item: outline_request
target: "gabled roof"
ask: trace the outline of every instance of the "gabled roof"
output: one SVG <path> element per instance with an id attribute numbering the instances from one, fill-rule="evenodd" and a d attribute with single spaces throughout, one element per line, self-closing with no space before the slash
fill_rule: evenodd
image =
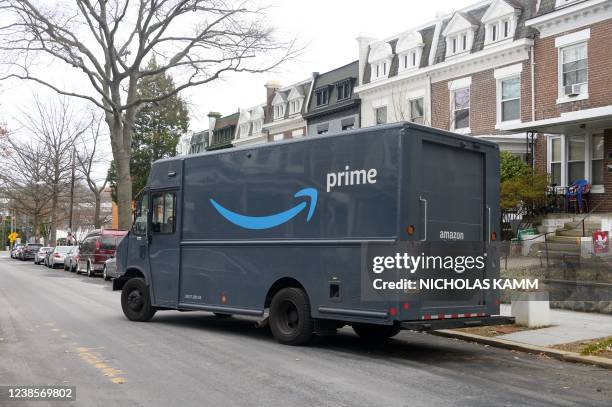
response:
<path id="1" fill-rule="evenodd" d="M 281 104 L 286 102 L 287 98 L 286 99 L 287 93 L 288 92 L 277 90 L 275 93 L 275 95 L 272 101 L 272 105 L 276 105 Z"/>
<path id="2" fill-rule="evenodd" d="M 303 86 L 294 86 L 290 91 L 287 100 L 294 100 L 300 98 L 304 98 L 304 91 L 302 87 Z"/>
<path id="3" fill-rule="evenodd" d="M 441 34 L 446 37 L 446 36 L 469 29 L 474 29 L 478 27 L 479 23 L 474 17 L 469 14 L 460 12 L 456 12 L 450 20 Z"/>
<path id="4" fill-rule="evenodd" d="M 484 22 L 488 22 L 511 14 L 521 10 L 521 7 L 516 4 L 512 3 L 512 4 L 507 0 L 494 0 L 483 15 L 481 20 Z"/>
<path id="5" fill-rule="evenodd" d="M 236 113 L 226 116 L 218 118 L 215 123 L 215 130 L 220 129 L 231 126 L 236 126 L 238 122 L 239 114 L 239 112 L 236 112 Z"/>

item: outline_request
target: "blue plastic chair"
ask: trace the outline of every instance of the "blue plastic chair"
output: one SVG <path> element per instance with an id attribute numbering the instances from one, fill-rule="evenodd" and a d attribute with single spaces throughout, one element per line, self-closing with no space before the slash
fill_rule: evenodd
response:
<path id="1" fill-rule="evenodd" d="M 573 184 L 568 187 L 566 192 L 565 197 L 568 203 L 568 210 L 569 208 L 569 203 L 573 201 L 577 201 L 578 205 L 578 210 L 582 213 L 583 205 L 583 194 L 588 193 L 590 184 L 587 179 L 577 179 Z"/>

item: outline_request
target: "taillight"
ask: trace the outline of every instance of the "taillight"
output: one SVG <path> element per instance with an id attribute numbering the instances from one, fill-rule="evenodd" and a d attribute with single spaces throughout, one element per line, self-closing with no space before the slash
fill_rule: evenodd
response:
<path id="1" fill-rule="evenodd" d="M 101 245 L 99 240 L 96 240 L 95 245 L 96 250 L 100 250 Z"/>
<path id="2" fill-rule="evenodd" d="M 59 253 L 55 253 L 54 252 L 53 257 L 58 258 L 60 258 L 61 257 Z"/>

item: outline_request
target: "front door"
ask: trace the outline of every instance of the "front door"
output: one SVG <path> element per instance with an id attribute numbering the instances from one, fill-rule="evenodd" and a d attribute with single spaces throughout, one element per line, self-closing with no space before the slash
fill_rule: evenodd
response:
<path id="1" fill-rule="evenodd" d="M 177 214 L 178 190 L 151 190 L 151 220 L 149 232 L 149 264 L 151 272 L 155 305 L 159 306 L 176 307 L 178 302 L 180 243 L 180 234 L 178 229 L 179 221 Z"/>

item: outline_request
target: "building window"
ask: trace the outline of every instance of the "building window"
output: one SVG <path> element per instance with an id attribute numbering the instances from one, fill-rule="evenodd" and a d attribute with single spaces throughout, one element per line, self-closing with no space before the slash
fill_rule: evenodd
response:
<path id="1" fill-rule="evenodd" d="M 319 135 L 328 133 L 328 130 L 329 126 L 326 122 L 326 124 L 324 124 L 317 126 L 317 134 L 319 134 Z"/>
<path id="2" fill-rule="evenodd" d="M 591 140 L 591 183 L 594 185 L 603 185 L 604 167 L 604 136 L 601 134 L 593 134 Z"/>
<path id="3" fill-rule="evenodd" d="M 503 122 L 515 120 L 520 120 L 520 77 L 514 77 L 512 78 L 503 79 L 499 81 L 499 103 L 498 107 L 500 114 L 500 121 Z"/>
<path id="4" fill-rule="evenodd" d="M 446 56 L 451 56 L 457 54 L 463 53 L 469 51 L 471 47 L 472 36 L 470 32 L 462 32 L 464 33 L 454 35 L 447 38 L 446 45 L 447 50 L 446 52 Z"/>
<path id="5" fill-rule="evenodd" d="M 410 121 L 419 124 L 423 124 L 424 120 L 423 107 L 423 98 L 418 98 L 409 100 L 410 110 Z"/>
<path id="6" fill-rule="evenodd" d="M 284 110 L 285 110 L 283 105 L 277 105 L 275 106 L 274 107 L 274 119 L 278 119 L 283 117 L 284 115 Z"/>
<path id="7" fill-rule="evenodd" d="M 576 96 L 587 92 L 587 45 L 585 41 L 584 43 L 579 44 L 566 47 L 560 49 L 560 70 L 561 78 L 560 82 L 562 85 L 561 96 Z"/>
<path id="8" fill-rule="evenodd" d="M 453 92 L 453 115 L 452 120 L 453 122 L 451 128 L 456 129 L 465 129 L 469 128 L 470 122 L 469 123 L 470 109 L 470 88 L 461 88 L 463 89 L 458 89 Z"/>
<path id="9" fill-rule="evenodd" d="M 377 124 L 383 124 L 387 123 L 387 109 L 386 105 L 381 107 L 375 108 L 376 125 Z"/>
<path id="10" fill-rule="evenodd" d="M 329 93 L 327 88 L 322 88 L 315 91 L 316 97 L 316 107 L 326 105 L 328 104 L 329 97 Z"/>
<path id="11" fill-rule="evenodd" d="M 420 56 L 421 52 L 418 48 L 417 50 L 409 51 L 402 55 L 402 61 L 401 70 L 405 70 L 419 67 L 420 60 Z"/>
<path id="12" fill-rule="evenodd" d="M 567 159 L 568 177 L 568 184 L 571 184 L 577 180 L 585 178 L 585 140 L 584 136 L 568 136 L 567 141 L 568 155 Z"/>
<path id="13" fill-rule="evenodd" d="M 349 118 L 341 120 L 341 127 L 342 131 L 344 131 L 351 130 L 355 128 L 355 119 L 353 118 Z"/>
<path id="14" fill-rule="evenodd" d="M 289 114 L 295 114 L 300 112 L 302 103 L 302 99 L 297 99 L 289 102 L 290 109 Z"/>
<path id="15" fill-rule="evenodd" d="M 562 141 L 561 137 L 551 138 L 551 163 L 550 161 L 551 169 L 551 183 L 558 186 L 562 185 L 561 166 L 562 168 L 561 157 L 562 159 L 561 146 Z"/>
<path id="16" fill-rule="evenodd" d="M 347 99 L 351 97 L 351 85 L 350 81 L 346 81 L 336 85 L 337 93 L 337 101 L 339 101 Z"/>

